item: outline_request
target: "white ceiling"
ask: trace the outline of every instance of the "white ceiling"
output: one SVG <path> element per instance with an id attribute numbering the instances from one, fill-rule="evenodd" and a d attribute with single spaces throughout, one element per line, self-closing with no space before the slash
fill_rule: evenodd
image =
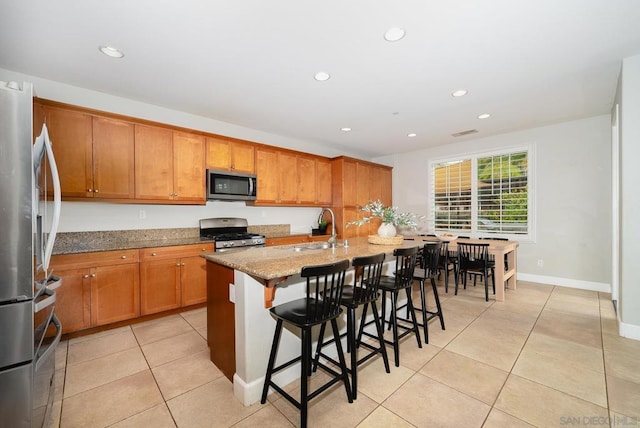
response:
<path id="1" fill-rule="evenodd" d="M 11 70 L 298 139 L 371 157 L 406 151 L 610 112 L 622 59 L 640 53 L 640 0 L 326 0 L 320 3 L 298 0 L 109 0 L 0 0 L 0 68 Z M 406 37 L 393 44 L 382 39 L 385 31 L 393 26 L 406 29 Z M 123 59 L 108 58 L 97 50 L 103 44 L 113 45 L 126 53 Z M 313 75 L 320 70 L 332 74 L 327 82 L 314 81 Z M 476 128 L 477 135 L 455 138 L 450 134 Z M 470 92 L 463 98 L 452 98 L 451 92 L 462 87 Z M 491 113 L 490 119 L 477 120 L 480 113 Z M 341 132 L 340 127 L 352 127 L 351 133 Z"/>

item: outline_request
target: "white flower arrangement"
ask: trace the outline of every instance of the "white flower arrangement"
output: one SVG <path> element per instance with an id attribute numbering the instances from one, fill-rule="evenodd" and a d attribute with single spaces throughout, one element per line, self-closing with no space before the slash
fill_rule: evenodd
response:
<path id="1" fill-rule="evenodd" d="M 419 216 L 413 213 L 405 212 L 399 213 L 397 207 L 393 206 L 385 207 L 383 203 L 379 200 L 371 201 L 366 206 L 362 207 L 360 211 L 365 212 L 370 214 L 370 216 L 350 222 L 346 224 L 347 227 L 351 225 L 361 226 L 370 222 L 372 218 L 379 217 L 383 224 L 390 224 L 401 227 L 407 227 L 414 231 L 417 227 L 419 220 L 425 217 L 423 216 Z"/>

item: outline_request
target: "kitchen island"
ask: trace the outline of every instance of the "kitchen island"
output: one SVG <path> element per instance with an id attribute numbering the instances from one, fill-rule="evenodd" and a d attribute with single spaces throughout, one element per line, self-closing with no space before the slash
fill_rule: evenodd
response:
<path id="1" fill-rule="evenodd" d="M 203 255 L 207 259 L 208 323 L 208 341 L 212 360 L 233 382 L 235 396 L 247 406 L 259 401 L 275 326 L 275 321 L 266 308 L 302 297 L 305 292 L 304 280 L 299 274 L 303 266 L 326 264 L 356 257 L 384 253 L 388 255 L 383 274 L 390 274 L 395 266 L 392 256 L 394 248 L 419 246 L 414 240 L 393 246 L 368 244 L 366 237 L 349 240 L 349 247 L 345 247 L 340 243 L 336 248 L 312 249 L 319 243 L 270 247 L 251 248 Z M 292 358 L 300 352 L 298 336 L 285 329 L 280 342 L 278 361 Z M 299 378 L 299 368 L 295 365 L 277 375 L 280 383 L 285 384 Z M 353 272 L 348 272 L 346 283 L 352 282 Z M 345 330 L 344 320 L 339 319 L 340 327 Z"/>

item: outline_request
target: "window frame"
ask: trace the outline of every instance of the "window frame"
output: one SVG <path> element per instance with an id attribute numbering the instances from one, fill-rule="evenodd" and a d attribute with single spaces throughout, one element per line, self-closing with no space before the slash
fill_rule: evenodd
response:
<path id="1" fill-rule="evenodd" d="M 469 235 L 473 238 L 505 238 L 522 242 L 535 242 L 536 211 L 535 206 L 535 143 L 530 144 L 499 148 L 485 151 L 471 152 L 463 152 L 459 154 L 430 160 L 428 164 L 428 170 L 429 184 L 427 193 L 428 201 L 428 230 L 436 232 L 447 232 L 457 234 Z M 478 212 L 478 159 L 483 158 L 511 154 L 527 152 L 527 234 L 521 234 L 500 232 L 492 233 L 477 230 Z M 435 166 L 444 163 L 460 162 L 466 160 L 471 160 L 471 229 L 435 229 L 436 212 L 435 207 Z"/>

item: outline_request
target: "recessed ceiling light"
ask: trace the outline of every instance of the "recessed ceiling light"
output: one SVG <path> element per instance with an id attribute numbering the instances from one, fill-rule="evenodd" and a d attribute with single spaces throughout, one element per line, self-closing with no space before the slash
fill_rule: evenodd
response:
<path id="1" fill-rule="evenodd" d="M 411 138 L 413 137 L 415 137 L 418 135 L 415 133 L 410 133 L 406 135 Z"/>
<path id="2" fill-rule="evenodd" d="M 385 40 L 390 41 L 388 42 L 393 42 L 401 40 L 405 35 L 405 30 L 400 28 L 394 27 L 387 30 L 384 35 Z"/>
<path id="3" fill-rule="evenodd" d="M 487 113 L 483 113 L 485 114 L 480 114 L 478 117 L 478 119 L 486 119 L 490 117 L 491 115 Z"/>
<path id="4" fill-rule="evenodd" d="M 329 73 L 320 71 L 322 72 L 320 72 L 316 73 L 314 77 L 316 81 L 325 81 L 329 79 L 330 77 Z"/>
<path id="5" fill-rule="evenodd" d="M 342 126 L 341 131 L 345 132 L 349 132 L 353 129 L 349 127 L 343 127 Z"/>
<path id="6" fill-rule="evenodd" d="M 460 89 L 455 91 L 450 94 L 454 97 L 461 97 L 467 94 L 468 92 L 469 91 L 462 89 Z"/>
<path id="7" fill-rule="evenodd" d="M 99 46 L 99 50 L 104 54 L 111 57 L 116 58 L 120 58 L 124 57 L 124 53 L 118 49 L 114 47 L 106 45 L 102 45 L 104 46 Z"/>

